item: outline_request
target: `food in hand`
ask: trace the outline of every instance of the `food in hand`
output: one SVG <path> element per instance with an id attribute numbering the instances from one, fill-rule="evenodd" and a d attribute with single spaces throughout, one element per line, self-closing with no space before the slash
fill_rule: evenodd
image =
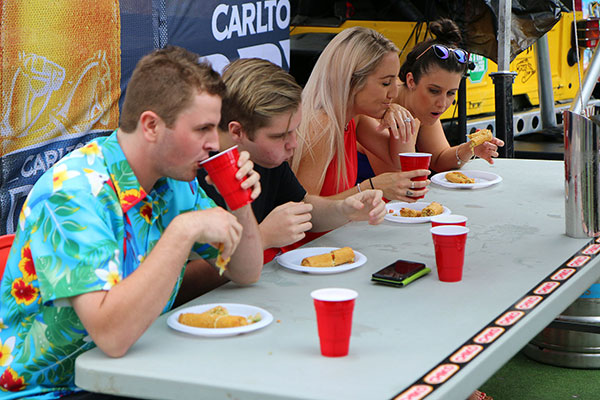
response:
<path id="1" fill-rule="evenodd" d="M 449 172 L 445 174 L 445 178 L 450 182 L 460 184 L 470 184 L 475 183 L 475 179 L 467 177 L 466 175 L 461 172 L 457 171 L 453 171 L 455 172 Z"/>
<path id="2" fill-rule="evenodd" d="M 218 247 L 219 252 L 217 258 L 216 265 L 219 269 L 219 275 L 223 275 L 227 268 L 226 267 L 230 260 L 230 257 L 226 258 L 228 259 L 223 259 L 222 255 L 221 254 L 224 248 L 224 244 L 222 242 Z"/>
<path id="3" fill-rule="evenodd" d="M 492 133 L 490 130 L 486 129 L 480 129 L 472 134 L 468 134 L 467 136 L 470 140 L 470 145 L 471 149 L 487 141 L 491 141 L 493 137 Z"/>
<path id="4" fill-rule="evenodd" d="M 183 313 L 179 315 L 178 321 L 182 324 L 194 327 L 205 328 L 227 328 L 245 326 L 261 320 L 261 316 L 260 313 L 247 317 L 235 315 L 230 315 L 227 309 L 221 306 L 217 306 L 203 313 Z"/>
<path id="5" fill-rule="evenodd" d="M 444 210 L 442 205 L 441 204 L 436 202 L 432 202 L 426 207 L 421 210 L 421 216 L 432 216 L 442 214 Z"/>
<path id="6" fill-rule="evenodd" d="M 345 247 L 332 251 L 328 253 L 316 255 L 304 258 L 301 262 L 301 266 L 314 267 L 331 267 L 354 262 L 355 258 L 355 255 L 353 251 L 350 247 Z"/>

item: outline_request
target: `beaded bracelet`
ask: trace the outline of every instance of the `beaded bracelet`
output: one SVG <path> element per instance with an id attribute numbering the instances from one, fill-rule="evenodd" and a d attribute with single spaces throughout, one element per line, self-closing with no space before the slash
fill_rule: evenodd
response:
<path id="1" fill-rule="evenodd" d="M 458 150 L 459 146 L 457 146 L 455 151 L 455 155 L 457 160 L 457 164 L 459 168 L 464 164 L 468 163 L 472 158 L 474 156 L 468 157 L 470 158 L 466 161 L 461 160 L 458 154 Z"/>

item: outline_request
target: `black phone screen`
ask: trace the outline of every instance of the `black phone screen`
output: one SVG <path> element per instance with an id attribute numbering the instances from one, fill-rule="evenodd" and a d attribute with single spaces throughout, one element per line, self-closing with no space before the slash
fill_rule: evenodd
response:
<path id="1" fill-rule="evenodd" d="M 425 268 L 425 264 L 417 262 L 402 260 L 398 260 L 393 263 L 389 265 L 381 270 L 372 275 L 379 277 L 398 280 L 402 280 Z"/>

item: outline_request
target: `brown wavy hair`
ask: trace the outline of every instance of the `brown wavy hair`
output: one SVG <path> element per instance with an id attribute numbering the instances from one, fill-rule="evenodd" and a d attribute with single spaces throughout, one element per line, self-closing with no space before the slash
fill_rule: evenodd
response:
<path id="1" fill-rule="evenodd" d="M 156 50 L 140 59 L 127 86 L 120 118 L 120 127 L 123 132 L 133 132 L 136 128 L 141 114 L 145 111 L 153 111 L 164 121 L 167 127 L 173 126 L 180 112 L 190 106 L 193 100 L 193 96 L 199 92 L 205 92 L 211 95 L 216 95 L 222 98 L 225 93 L 225 86 L 219 74 L 213 70 L 210 64 L 203 62 L 199 62 L 199 55 L 177 46 L 170 46 L 163 49 Z"/>

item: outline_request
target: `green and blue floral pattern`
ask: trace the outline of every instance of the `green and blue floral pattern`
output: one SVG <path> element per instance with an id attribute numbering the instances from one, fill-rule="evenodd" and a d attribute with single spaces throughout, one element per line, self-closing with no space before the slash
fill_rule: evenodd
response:
<path id="1" fill-rule="evenodd" d="M 146 193 L 135 177 L 114 134 L 97 139 L 65 157 L 45 173 L 34 186 L 21 211 L 19 225 L 0 287 L 0 399 L 29 397 L 54 399 L 77 389 L 74 384 L 74 364 L 76 356 L 95 346 L 66 298 L 94 291 L 109 290 L 134 271 L 152 249 L 171 220 L 180 213 L 214 207 L 213 203 L 198 186 L 197 182 L 181 182 L 166 178 L 160 179 L 150 193 Z M 197 244 L 191 251 L 204 258 L 216 258 L 217 250 L 206 244 Z M 170 310 L 185 270 L 183 265 L 181 275 L 163 311 Z"/>

